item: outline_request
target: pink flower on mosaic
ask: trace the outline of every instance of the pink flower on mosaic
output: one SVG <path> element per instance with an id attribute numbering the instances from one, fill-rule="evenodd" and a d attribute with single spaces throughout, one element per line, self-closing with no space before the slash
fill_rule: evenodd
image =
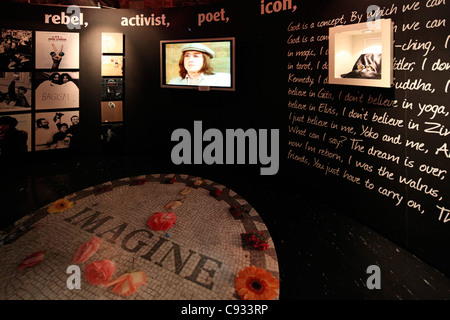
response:
<path id="1" fill-rule="evenodd" d="M 102 241 L 98 238 L 94 236 L 88 241 L 79 246 L 74 256 L 73 261 L 76 264 L 86 262 L 99 248 Z"/>
<path id="2" fill-rule="evenodd" d="M 176 222 L 177 217 L 176 216 L 173 212 L 169 212 L 167 213 L 156 213 L 151 216 L 148 221 L 148 225 L 152 230 L 157 231 L 161 231 L 170 229 Z"/>
<path id="3" fill-rule="evenodd" d="M 88 282 L 93 285 L 106 285 L 110 280 L 115 270 L 115 262 L 108 260 L 102 260 L 100 261 L 96 261 L 91 263 L 86 266 L 85 271 L 86 278 Z"/>
<path id="4" fill-rule="evenodd" d="M 22 269 L 31 267 L 35 265 L 36 265 L 42 261 L 43 261 L 45 255 L 45 251 L 38 251 L 40 252 L 36 252 L 28 256 L 22 261 L 18 267 L 18 270 L 22 270 Z"/>
<path id="5" fill-rule="evenodd" d="M 138 290 L 140 286 L 146 283 L 146 274 L 142 271 L 134 271 L 136 272 L 127 273 L 121 276 L 115 280 L 109 283 L 106 287 L 114 285 L 112 292 L 116 293 L 123 296 L 128 296 L 134 293 Z"/>

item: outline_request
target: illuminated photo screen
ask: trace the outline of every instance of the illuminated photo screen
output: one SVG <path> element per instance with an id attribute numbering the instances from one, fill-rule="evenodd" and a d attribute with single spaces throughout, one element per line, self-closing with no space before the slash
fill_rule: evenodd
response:
<path id="1" fill-rule="evenodd" d="M 161 41 L 161 87 L 189 88 L 225 90 L 234 90 L 235 85 L 234 82 L 234 38 L 223 38 L 219 39 L 197 39 L 191 40 Z"/>

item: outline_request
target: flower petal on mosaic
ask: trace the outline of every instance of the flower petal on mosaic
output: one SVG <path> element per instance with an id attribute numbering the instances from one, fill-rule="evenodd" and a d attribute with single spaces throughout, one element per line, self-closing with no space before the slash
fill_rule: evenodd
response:
<path id="1" fill-rule="evenodd" d="M 173 210 L 177 208 L 183 204 L 183 202 L 178 200 L 174 201 L 173 201 L 164 206 L 165 209 L 169 210 Z"/>
<path id="2" fill-rule="evenodd" d="M 134 186 L 135 185 L 144 185 L 147 181 L 148 183 L 148 180 L 144 178 L 140 178 L 142 179 L 136 179 L 132 181 L 131 181 L 130 185 Z"/>
<path id="3" fill-rule="evenodd" d="M 221 189 L 214 189 L 213 192 L 214 195 L 217 196 L 221 196 L 223 192 Z"/>
<path id="4" fill-rule="evenodd" d="M 105 259 L 106 260 L 96 261 L 91 263 L 86 266 L 85 271 L 85 275 L 88 282 L 93 285 L 107 285 L 110 280 L 115 270 L 115 264 L 113 261 Z"/>
<path id="5" fill-rule="evenodd" d="M 176 216 L 173 212 L 167 212 L 165 213 L 156 213 L 151 216 L 148 221 L 148 225 L 152 230 L 157 231 L 161 231 L 170 229 L 176 222 L 177 217 Z"/>
<path id="6" fill-rule="evenodd" d="M 107 284 L 106 287 L 114 285 L 112 292 L 116 293 L 123 296 L 127 296 L 133 294 L 138 290 L 140 286 L 146 283 L 146 276 L 145 272 L 141 271 L 135 271 L 137 272 L 127 273 L 121 276 L 115 280 Z"/>
<path id="7" fill-rule="evenodd" d="M 18 269 L 18 270 L 22 270 L 22 269 L 31 267 L 43 261 L 45 255 L 45 251 L 40 251 L 38 252 L 32 253 L 32 254 L 28 256 L 19 264 Z"/>
<path id="8" fill-rule="evenodd" d="M 102 242 L 101 239 L 100 239 L 95 236 L 88 241 L 79 246 L 79 247 L 73 258 L 73 263 L 76 264 L 86 262 L 99 248 Z"/>
<path id="9" fill-rule="evenodd" d="M 197 180 L 193 182 L 193 186 L 197 187 L 201 185 L 202 183 L 203 185 L 203 181 L 204 180 L 201 179 Z"/>
<path id="10" fill-rule="evenodd" d="M 51 204 L 48 208 L 47 211 L 50 213 L 60 213 L 68 209 L 72 208 L 74 203 L 66 199 L 59 199 Z"/>
<path id="11" fill-rule="evenodd" d="M 239 296 L 244 300 L 272 300 L 278 295 L 279 285 L 279 281 L 275 278 L 268 272 L 262 268 L 258 268 L 255 266 L 246 267 L 239 272 L 237 277 L 235 277 L 235 289 Z"/>
<path id="12" fill-rule="evenodd" d="M 188 187 L 184 189 L 178 194 L 182 195 L 186 195 L 190 193 L 191 192 L 191 188 Z"/>

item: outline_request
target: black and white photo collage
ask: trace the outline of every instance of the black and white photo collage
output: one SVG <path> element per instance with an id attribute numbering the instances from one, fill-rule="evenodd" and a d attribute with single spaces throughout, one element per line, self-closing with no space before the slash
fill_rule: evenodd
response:
<path id="1" fill-rule="evenodd" d="M 124 96 L 124 35 L 121 33 L 111 33 L 103 32 L 101 40 L 102 42 L 102 50 L 101 73 L 102 79 L 101 116 L 101 143 L 104 152 L 113 152 L 117 150 L 122 146 L 123 136 L 123 118 Z"/>
<path id="2" fill-rule="evenodd" d="M 0 35 L 0 156 L 16 155 L 27 152 L 56 149 L 76 149 L 79 137 L 79 34 L 75 32 L 58 32 L 9 29 L 3 28 Z"/>

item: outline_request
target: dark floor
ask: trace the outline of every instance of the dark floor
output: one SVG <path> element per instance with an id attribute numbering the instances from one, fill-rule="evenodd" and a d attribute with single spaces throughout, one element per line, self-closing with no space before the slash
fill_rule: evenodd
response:
<path id="1" fill-rule="evenodd" d="M 202 172 L 189 171 L 185 168 L 179 168 L 177 172 L 162 172 L 168 169 L 149 156 L 100 156 L 88 158 L 57 159 L 50 161 L 46 159 L 33 159 L 31 166 L 27 160 L 1 163 L 0 229 L 7 229 L 18 219 L 60 198 L 85 188 L 121 178 L 154 173 L 186 173 L 206 178 L 227 186 L 237 192 L 255 207 L 269 229 L 277 250 L 281 282 L 280 300 L 307 300 L 311 299 L 354 300 L 445 300 L 450 299 L 450 278 L 444 275 L 395 244 L 328 205 L 320 193 L 284 187 L 276 178 L 252 181 L 238 172 L 234 173 L 229 170 L 218 173 L 216 168 Z M 369 275 L 366 269 L 372 265 L 380 266 L 381 288 L 371 290 L 365 285 Z"/>

